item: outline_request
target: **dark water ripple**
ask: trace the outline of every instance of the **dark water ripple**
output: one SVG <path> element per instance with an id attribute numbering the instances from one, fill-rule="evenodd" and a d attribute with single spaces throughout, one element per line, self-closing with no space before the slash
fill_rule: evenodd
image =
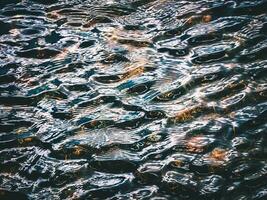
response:
<path id="1" fill-rule="evenodd" d="M 263 0 L 252 1 L 240 0 L 197 0 L 193 1 L 153 0 L 0 0 L 0 13 L 0 199 L 253 199 L 262 200 L 267 198 L 267 84 L 266 80 L 267 70 L 267 2 Z"/>

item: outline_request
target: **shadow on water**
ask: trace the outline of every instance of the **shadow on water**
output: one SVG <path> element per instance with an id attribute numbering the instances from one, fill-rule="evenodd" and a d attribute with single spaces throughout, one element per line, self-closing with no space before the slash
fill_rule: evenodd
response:
<path id="1" fill-rule="evenodd" d="M 251 1 L 241 0 L 223 1 L 217 0 L 213 1 L 197 0 L 193 1 L 151 0 L 0 0 L 0 13 L 0 199 L 249 199 L 262 200 L 267 198 L 267 139 L 266 135 L 267 103 L 267 87 L 266 83 L 267 63 L 266 51 L 267 47 L 267 4 L 265 0 Z"/>

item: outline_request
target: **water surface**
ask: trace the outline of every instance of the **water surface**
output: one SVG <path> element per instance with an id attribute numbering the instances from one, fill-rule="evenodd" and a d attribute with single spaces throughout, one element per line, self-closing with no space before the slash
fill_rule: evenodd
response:
<path id="1" fill-rule="evenodd" d="M 171 199 L 253 199 L 262 200 L 267 198 L 267 54 L 267 2 L 263 0 L 248 1 L 242 0 L 98 0 L 0 0 L 0 168 L 0 199 Z"/>

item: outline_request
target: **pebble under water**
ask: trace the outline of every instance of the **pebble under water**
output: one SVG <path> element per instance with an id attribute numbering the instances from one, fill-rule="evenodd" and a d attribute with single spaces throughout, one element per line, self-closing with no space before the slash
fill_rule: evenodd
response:
<path id="1" fill-rule="evenodd" d="M 267 16 L 267 0 L 103 0 L 0 0 L 0 199 L 54 199 L 152 199 L 156 200 L 171 199 L 262 200 L 267 199 Z"/>

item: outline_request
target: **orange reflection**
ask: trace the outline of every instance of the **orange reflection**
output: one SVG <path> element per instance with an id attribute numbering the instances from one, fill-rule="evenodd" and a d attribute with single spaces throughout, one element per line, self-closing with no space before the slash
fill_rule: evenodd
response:
<path id="1" fill-rule="evenodd" d="M 78 156 L 79 156 L 86 151 L 85 150 L 83 147 L 79 146 L 75 146 L 73 150 L 73 155 Z"/>
<path id="2" fill-rule="evenodd" d="M 195 107 L 191 108 L 185 109 L 176 114 L 175 117 L 174 116 L 171 120 L 173 123 L 182 122 L 189 120 L 194 118 L 194 114 L 195 114 L 201 111 L 203 109 L 200 107 Z"/>
<path id="3" fill-rule="evenodd" d="M 187 151 L 194 153 L 196 153 L 203 152 L 205 144 L 205 138 L 202 136 L 196 136 L 191 138 L 187 141 L 186 146 Z"/>
<path id="4" fill-rule="evenodd" d="M 210 161 L 215 162 L 214 164 L 216 164 L 217 161 L 217 164 L 226 160 L 226 153 L 227 153 L 225 149 L 217 148 L 216 148 L 209 154 L 208 158 Z"/>
<path id="5" fill-rule="evenodd" d="M 173 162 L 172 160 L 172 165 L 176 167 L 181 167 L 183 165 L 183 161 L 181 160 L 174 160 Z"/>
<path id="6" fill-rule="evenodd" d="M 141 67 L 138 67 L 130 71 L 129 71 L 123 75 L 123 79 L 128 79 L 134 76 L 136 76 L 141 75 L 144 71 L 145 68 L 143 66 L 139 66 Z"/>
<path id="7" fill-rule="evenodd" d="M 212 16 L 210 15 L 205 15 L 202 17 L 202 21 L 206 23 L 211 21 L 212 20 Z"/>
<path id="8" fill-rule="evenodd" d="M 202 22 L 207 23 L 211 21 L 212 20 L 212 16 L 210 15 L 204 15 L 202 16 L 198 15 L 196 16 L 192 16 L 187 19 L 186 24 L 191 25 L 192 25 Z"/>
<path id="9" fill-rule="evenodd" d="M 21 144 L 28 143 L 33 141 L 33 139 L 34 138 L 31 137 L 27 138 L 20 139 L 17 141 Z"/>

